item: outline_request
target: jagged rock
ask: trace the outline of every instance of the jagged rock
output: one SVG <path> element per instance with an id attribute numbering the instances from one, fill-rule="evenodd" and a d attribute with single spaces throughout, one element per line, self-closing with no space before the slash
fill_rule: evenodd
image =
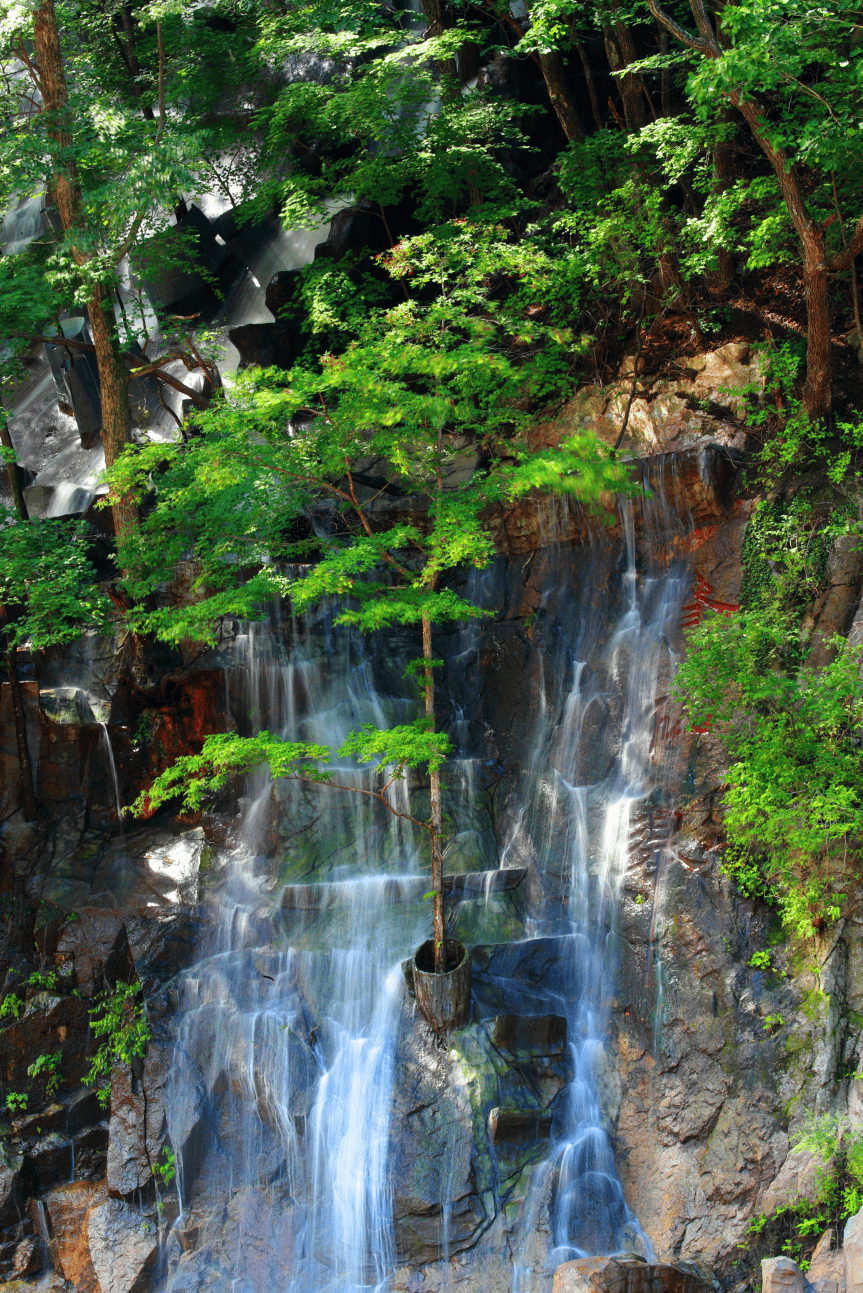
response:
<path id="1" fill-rule="evenodd" d="M 856 535 L 841 535 L 836 540 L 829 554 L 824 576 L 825 591 L 821 595 L 804 623 L 804 630 L 812 633 L 810 650 L 807 663 L 812 668 L 822 668 L 835 657 L 837 648 L 830 643 L 835 635 L 845 635 L 851 627 L 860 598 L 861 585 L 863 581 L 863 549 Z"/>
<path id="2" fill-rule="evenodd" d="M 762 1293 L 804 1293 L 805 1282 L 803 1274 L 796 1262 L 787 1257 L 774 1257 L 776 1258 L 763 1259 L 761 1263 Z"/>
<path id="3" fill-rule="evenodd" d="M 86 1220 L 90 1258 L 102 1293 L 147 1293 L 159 1250 L 159 1232 L 155 1206 L 148 1209 L 119 1200 L 108 1198 L 89 1209 Z"/>
<path id="4" fill-rule="evenodd" d="M 806 1274 L 807 1281 L 814 1293 L 845 1293 L 844 1253 L 835 1248 L 836 1231 L 831 1227 L 824 1232 L 814 1250 Z"/>
<path id="5" fill-rule="evenodd" d="M 4 1089 L 29 1094 L 31 1109 L 45 1101 L 46 1077 L 44 1073 L 33 1077 L 27 1072 L 40 1055 L 62 1053 L 58 1073 L 63 1085 L 79 1086 L 87 1067 L 89 1017 L 84 1001 L 71 997 L 45 997 L 45 1007 L 26 1014 L 0 1034 L 0 1079 Z"/>
<path id="6" fill-rule="evenodd" d="M 492 60 L 481 68 L 477 78 L 477 90 L 486 89 L 491 90 L 505 97 L 512 97 L 516 92 L 514 82 L 516 78 L 517 66 L 517 59 L 504 50 L 498 52 Z"/>
<path id="7" fill-rule="evenodd" d="M 197 909 L 184 909 L 160 910 L 150 907 L 143 910 L 125 913 L 125 921 L 130 950 L 135 970 L 142 984 L 161 984 L 173 978 L 194 958 L 197 938 L 201 922 Z M 187 841 L 192 833 L 186 833 Z"/>
<path id="8" fill-rule="evenodd" d="M 20 1170 L 22 1160 L 20 1154 L 16 1157 L 7 1152 L 0 1161 L 0 1229 L 17 1222 L 22 1214 L 24 1195 L 23 1185 Z"/>
<path id="9" fill-rule="evenodd" d="M 795 1206 L 802 1202 L 812 1203 L 818 1199 L 825 1179 L 830 1176 L 833 1169 L 833 1158 L 826 1161 L 816 1152 L 798 1148 L 789 1153 L 778 1175 L 765 1192 L 761 1201 L 761 1212 L 770 1217 L 782 1209 Z"/>
<path id="10" fill-rule="evenodd" d="M 587 1257 L 566 1263 L 557 1269 L 554 1278 L 553 1293 L 712 1293 L 712 1284 L 699 1272 L 668 1264 L 658 1264 L 612 1257 Z"/>
<path id="11" fill-rule="evenodd" d="M 366 249 L 381 251 L 389 246 L 385 225 L 380 215 L 360 207 L 342 208 L 334 214 L 326 240 L 316 246 L 314 259 L 338 259 L 350 252 L 359 253 Z"/>
<path id="12" fill-rule="evenodd" d="M 105 989 L 113 990 L 118 980 L 125 982 L 133 981 L 134 971 L 124 921 L 116 910 L 83 907 L 78 911 L 76 920 L 67 922 L 60 934 L 57 947 L 58 956 L 64 961 L 73 960 L 78 988 L 85 997 L 93 997 Z"/>
<path id="13" fill-rule="evenodd" d="M 291 331 L 280 323 L 250 323 L 229 330 L 228 337 L 240 354 L 240 369 L 250 366 L 291 368 L 299 352 L 299 347 Z"/>
<path id="14" fill-rule="evenodd" d="M 437 1047 L 434 1035 L 419 1016 L 403 1027 L 398 1051 L 389 1154 L 393 1179 L 396 1240 L 401 1258 L 410 1262 L 434 1260 L 439 1254 L 441 1206 L 451 1204 L 449 1223 L 451 1252 L 468 1246 L 485 1215 L 470 1180 L 473 1148 L 473 1114 L 470 1095 L 454 1057 Z"/>
<path id="15" fill-rule="evenodd" d="M 104 1198 L 104 1187 L 98 1184 L 78 1181 L 50 1191 L 42 1197 L 49 1232 L 51 1257 L 57 1272 L 74 1285 L 77 1293 L 102 1293 L 91 1258 L 88 1237 L 87 1213 Z"/>
<path id="16" fill-rule="evenodd" d="M 12 1277 L 20 1279 L 36 1274 L 42 1267 L 43 1261 L 40 1240 L 34 1236 L 30 1235 L 23 1238 L 16 1247 L 11 1268 Z"/>
<path id="17" fill-rule="evenodd" d="M 295 300 L 299 281 L 298 277 L 299 271 L 292 269 L 279 271 L 269 280 L 265 294 L 265 304 L 276 320 L 282 320 L 284 310 L 293 305 Z"/>
<path id="18" fill-rule="evenodd" d="M 166 1089 L 170 1074 L 172 1047 L 159 1045 L 151 1041 L 142 1062 L 140 1076 L 136 1076 L 130 1064 L 116 1064 L 111 1077 L 111 1110 L 106 1179 L 109 1197 L 128 1196 L 147 1187 L 153 1179 L 153 1168 L 158 1159 L 166 1135 L 166 1116 L 165 1111 Z"/>
<path id="19" fill-rule="evenodd" d="M 845 1289 L 846 1293 L 863 1293 L 863 1209 L 849 1219 L 845 1226 L 843 1238 L 843 1248 Z"/>

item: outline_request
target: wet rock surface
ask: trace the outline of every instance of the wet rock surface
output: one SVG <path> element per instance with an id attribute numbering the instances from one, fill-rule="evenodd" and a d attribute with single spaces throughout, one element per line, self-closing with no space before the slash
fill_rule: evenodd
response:
<path id="1" fill-rule="evenodd" d="M 471 947 L 473 1010 L 469 1024 L 441 1045 L 401 990 L 388 1153 L 397 1253 L 393 1293 L 510 1293 L 516 1265 L 537 1293 L 699 1293 L 714 1285 L 685 1259 L 706 1262 L 729 1288 L 750 1219 L 810 1193 L 821 1165 L 791 1145 L 805 1109 L 852 1111 L 863 1126 L 863 1100 L 844 1076 L 859 1061 L 859 1037 L 848 1021 L 863 1010 L 863 945 L 851 924 L 823 949 L 817 972 L 796 967 L 779 947 L 766 971 L 750 967 L 751 952 L 768 946 L 769 915 L 737 894 L 721 871 L 721 821 L 715 809 L 724 769 L 710 735 L 687 736 L 664 695 L 656 706 L 657 739 L 675 742 L 669 779 L 688 787 L 686 806 L 655 797 L 634 807 L 618 918 L 601 926 L 617 970 L 605 1042 L 592 1053 L 592 1074 L 624 1191 L 656 1253 L 655 1263 L 606 1257 L 562 1261 L 553 1251 L 554 1173 L 545 1170 L 558 1142 L 577 1037 L 566 1006 L 584 990 L 591 968 L 577 935 L 526 915 L 549 910 L 571 882 L 563 867 L 538 870 L 539 838 L 522 804 L 525 769 L 542 706 L 578 663 L 593 704 L 573 750 L 555 729 L 548 734 L 548 775 L 534 787 L 538 801 L 553 802 L 558 777 L 598 782 L 620 750 L 626 721 L 613 695 L 614 668 L 592 626 L 600 612 L 623 613 L 626 556 L 619 530 L 598 550 L 587 545 L 594 523 L 574 508 L 551 509 L 532 500 L 498 519 L 499 557 L 474 591 L 493 616 L 469 638 L 446 634 L 441 705 L 481 753 L 474 816 L 457 822 L 449 863 L 451 929 Z M 37 681 L 25 684 L 28 721 L 46 795 L 82 804 L 53 834 L 12 822 L 1 837 L 31 898 L 80 907 L 77 922 L 32 917 L 24 935 L 0 942 L 7 988 L 23 984 L 39 958 L 63 979 L 60 991 L 26 999 L 27 1013 L 0 1033 L 3 1090 L 29 1090 L 32 1105 L 8 1120 L 6 1158 L 0 1165 L 0 1280 L 32 1280 L 50 1260 L 57 1275 L 82 1293 L 145 1293 L 170 1268 L 173 1290 L 238 1290 L 283 1287 L 298 1269 L 311 1290 L 331 1287 L 321 1242 L 304 1249 L 310 1186 L 292 1177 L 292 1149 L 312 1134 L 316 1085 L 338 1035 L 302 966 L 342 928 L 338 853 L 356 842 L 341 838 L 320 866 L 315 902 L 308 901 L 310 845 L 298 839 L 297 801 L 276 795 L 264 807 L 258 879 L 278 893 L 270 859 L 284 836 L 282 910 L 300 931 L 294 983 L 304 1011 L 304 1030 L 271 1022 L 290 1081 L 248 1068 L 248 1052 L 218 1040 L 239 1019 L 267 1015 L 266 989 L 284 970 L 281 952 L 260 948 L 281 928 L 264 897 L 249 917 L 235 991 L 221 1013 L 201 1007 L 199 982 L 182 974 L 216 937 L 201 909 L 225 882 L 214 850 L 197 821 L 113 834 L 107 825 L 111 792 L 100 731 L 73 689 L 40 705 Z M 760 379 L 748 355 L 709 355 L 677 382 L 643 387 L 632 409 L 630 453 L 642 454 L 654 501 L 634 514 L 633 531 L 646 561 L 687 563 L 686 615 L 738 601 L 742 536 L 754 502 L 733 495 L 741 448 L 737 405 L 724 384 Z M 116 696 L 110 731 L 125 797 L 212 731 L 243 720 L 242 704 L 227 697 L 220 663 L 161 675 L 146 690 Z M 92 1050 L 88 1011 L 95 993 L 136 978 L 142 982 L 155 1035 L 142 1063 L 114 1067 L 107 1109 L 81 1084 Z M 838 546 L 810 626 L 814 652 L 855 621 L 862 575 L 855 553 Z M 857 1289 L 860 1228 L 855 1217 L 845 1228 L 844 1248 L 827 1244 L 808 1273 L 817 1293 Z M 546 433 L 549 440 L 588 417 L 616 436 L 631 369 L 609 391 L 582 393 Z M 167 1244 L 156 1195 L 172 1195 L 153 1170 L 170 1132 L 188 1207 Z M 56 1099 L 26 1073 L 38 1054 L 60 1051 L 63 1088 Z M 14 770 L 8 703 L 0 694 L 3 768 Z M 516 876 L 511 885 L 471 887 L 470 878 L 502 866 Z M 195 1047 L 177 1031 L 190 1008 L 202 1010 Z M 102 806 L 107 829 L 96 839 L 85 813 Z M 571 605 L 550 605 L 552 571 Z M 389 518 L 409 505 L 390 497 L 380 505 Z M 172 1079 L 187 1098 L 168 1114 Z M 472 695 L 469 664 L 482 670 L 481 694 Z M 578 900 L 600 909 L 599 885 Z M 567 819 L 558 802 L 548 819 L 555 829 Z M 679 625 L 668 631 L 673 652 L 683 647 Z M 14 778 L 6 777 L 7 808 L 14 803 Z M 290 1111 L 293 1143 L 278 1119 Z"/>

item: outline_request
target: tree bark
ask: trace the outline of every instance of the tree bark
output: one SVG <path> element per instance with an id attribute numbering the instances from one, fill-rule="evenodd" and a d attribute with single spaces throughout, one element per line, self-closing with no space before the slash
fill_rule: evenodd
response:
<path id="1" fill-rule="evenodd" d="M 730 90 L 726 96 L 745 119 L 756 141 L 772 167 L 790 218 L 801 243 L 805 298 L 807 306 L 807 369 L 802 404 L 812 420 L 820 420 L 832 410 L 832 395 L 828 274 L 846 268 L 863 247 L 863 217 L 859 219 L 852 242 L 828 263 L 826 256 L 826 227 L 813 220 L 809 212 L 797 173 L 784 150 L 769 139 L 763 110 L 757 101 L 750 97 L 743 99 L 738 91 Z M 698 34 L 689 31 L 663 11 L 656 0 L 647 0 L 653 16 L 682 43 L 711 59 L 720 58 L 722 50 L 715 33 L 704 0 L 690 0 L 690 6 L 698 28 Z"/>
<path id="2" fill-rule="evenodd" d="M 22 805 L 24 820 L 28 822 L 34 821 L 37 816 L 37 804 L 34 785 L 33 767 L 27 740 L 26 721 L 17 663 L 17 648 L 9 643 L 6 654 L 6 661 L 10 687 L 12 711 L 16 737 Z"/>
<path id="3" fill-rule="evenodd" d="M 110 296 L 103 285 L 97 285 L 91 298 L 89 310 L 100 380 L 102 408 L 102 438 L 107 468 L 112 467 L 132 437 L 128 402 L 129 372 L 121 358 L 115 330 L 115 321 Z M 138 528 L 138 512 L 134 504 L 123 498 L 112 496 L 112 514 L 117 539 Z"/>
<path id="4" fill-rule="evenodd" d="M 624 71 L 628 64 L 636 61 L 637 55 L 630 31 L 624 22 L 617 21 L 613 28 L 607 24 L 603 29 L 607 54 L 612 73 L 618 86 L 623 105 L 626 124 L 629 130 L 637 133 L 646 123 L 644 104 L 643 86 L 640 76 Z"/>
<path id="5" fill-rule="evenodd" d="M 22 521 L 29 521 L 29 515 L 22 489 L 14 447 L 8 427 L 5 411 L 0 407 L 0 443 L 5 451 L 4 456 L 8 479 L 17 516 Z"/>
<path id="6" fill-rule="evenodd" d="M 67 85 L 55 9 L 54 0 L 41 0 L 33 13 L 33 27 L 36 56 L 43 96 L 49 136 L 56 146 L 52 158 L 53 184 L 59 214 L 65 231 L 73 230 L 79 223 L 80 211 L 80 191 L 75 160 L 68 154 L 73 143 Z"/>
<path id="7" fill-rule="evenodd" d="M 441 784 L 439 770 L 430 770 L 432 871 L 432 886 L 434 894 L 433 931 L 435 954 L 435 973 L 446 973 L 446 945 L 443 886 L 442 837 L 443 833 Z M 422 616 L 423 657 L 426 662 L 424 678 L 425 690 L 425 712 L 428 719 L 434 720 L 434 684 L 432 662 L 432 635 L 430 618 L 427 614 Z"/>
<path id="8" fill-rule="evenodd" d="M 725 137 L 718 139 L 714 149 L 713 180 L 713 190 L 717 195 L 729 190 L 734 182 L 733 143 Z M 730 251 L 720 245 L 717 249 L 717 269 L 708 274 L 708 286 L 710 291 L 718 294 L 724 292 L 730 284 L 734 274 L 734 257 Z M 720 125 L 725 126 L 730 124 L 730 114 L 727 110 L 722 115 Z"/>
<path id="9" fill-rule="evenodd" d="M 555 50 L 539 54 L 539 63 L 550 100 L 568 141 L 583 142 L 586 136 L 578 111 L 573 100 L 561 57 Z"/>
<path id="10" fill-rule="evenodd" d="M 587 50 L 581 41 L 576 41 L 575 46 L 582 64 L 591 105 L 591 110 L 596 127 L 600 130 L 603 128 L 603 119 L 596 87 L 595 79 Z"/>
<path id="11" fill-rule="evenodd" d="M 73 143 L 68 94 L 54 0 L 40 0 L 33 16 L 34 40 L 46 111 L 49 115 L 48 132 L 56 147 L 51 161 L 58 208 L 64 231 L 70 237 L 76 262 L 83 267 L 90 257 L 76 245 L 76 232 L 81 226 L 81 196 L 75 161 L 67 154 Z M 103 415 L 102 436 L 107 467 L 111 467 L 130 438 L 130 423 L 128 405 L 128 372 L 121 363 L 115 331 L 115 321 L 109 292 L 102 283 L 93 289 L 88 305 L 95 346 Z M 137 509 L 125 500 L 111 501 L 116 539 L 138 525 Z"/>

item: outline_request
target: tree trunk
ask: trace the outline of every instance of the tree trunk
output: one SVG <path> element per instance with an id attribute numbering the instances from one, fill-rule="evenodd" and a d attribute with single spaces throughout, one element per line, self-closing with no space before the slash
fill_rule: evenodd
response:
<path id="1" fill-rule="evenodd" d="M 832 405 L 830 322 L 830 310 L 824 229 L 813 225 L 803 244 L 803 265 L 804 287 L 807 310 L 807 335 L 806 380 L 803 395 L 803 405 L 811 419 L 818 421 L 829 415 Z"/>
<path id="2" fill-rule="evenodd" d="M 713 179 L 713 191 L 717 194 L 727 192 L 734 184 L 733 144 L 729 138 L 721 137 L 717 142 L 714 148 Z M 717 269 L 708 273 L 707 277 L 709 290 L 717 294 L 724 292 L 730 284 L 734 274 L 734 257 L 730 251 L 720 245 L 717 249 Z M 731 126 L 731 113 L 726 110 L 720 116 L 720 128 Z"/>
<path id="3" fill-rule="evenodd" d="M 585 131 L 573 100 L 561 57 L 555 50 L 545 53 L 539 52 L 539 63 L 550 100 L 568 141 L 583 142 L 585 138 Z"/>
<path id="4" fill-rule="evenodd" d="M 667 118 L 673 116 L 672 99 L 671 76 L 670 68 L 664 67 L 661 72 L 661 83 L 660 99 L 662 115 Z M 669 39 L 668 32 L 658 23 L 660 53 L 664 56 L 668 55 L 669 45 Z"/>
<path id="5" fill-rule="evenodd" d="M 434 925 L 433 932 L 435 952 L 435 973 L 445 973 L 447 969 L 443 884 L 442 843 L 443 826 L 442 819 L 442 796 L 439 770 L 430 770 L 432 866 L 432 886 L 434 893 Z M 427 614 L 422 617 L 423 655 L 425 662 L 425 707 L 426 717 L 434 721 L 434 682 L 432 665 L 432 640 L 431 623 Z"/>
<path id="6" fill-rule="evenodd" d="M 581 60 L 590 99 L 592 113 L 596 127 L 600 130 L 603 128 L 603 119 L 596 88 L 595 80 L 589 57 L 589 53 L 582 42 L 576 40 L 575 47 Z"/>
<path id="7" fill-rule="evenodd" d="M 25 821 L 30 822 L 37 818 L 37 804 L 34 786 L 33 768 L 27 740 L 26 721 L 17 664 L 17 648 L 10 643 L 7 647 L 6 660 L 10 687 L 12 711 L 15 729 L 23 814 Z"/>
<path id="8" fill-rule="evenodd" d="M 631 34 L 626 24 L 617 21 L 614 28 L 607 24 L 603 29 L 608 60 L 620 93 L 626 125 L 630 131 L 638 132 L 646 123 L 642 80 L 639 76 L 625 71 L 627 64 L 636 61 L 637 56 Z"/>
<path id="9" fill-rule="evenodd" d="M 829 415 L 832 405 L 829 296 L 827 274 L 846 268 L 863 248 L 863 217 L 859 219 L 851 244 L 827 263 L 825 226 L 816 222 L 810 215 L 797 173 L 782 147 L 774 143 L 769 136 L 764 111 L 756 99 L 743 99 L 739 91 L 730 90 L 727 97 L 745 119 L 756 141 L 773 168 L 787 210 L 801 243 L 805 298 L 807 306 L 807 372 L 802 404 L 810 417 L 817 420 Z M 722 52 L 704 0 L 689 0 L 699 34 L 688 31 L 660 8 L 657 0 L 647 0 L 654 17 L 684 44 L 710 59 L 719 58 Z"/>
<path id="10" fill-rule="evenodd" d="M 90 322 L 93 334 L 100 381 L 102 408 L 102 437 L 107 468 L 112 467 L 131 439 L 128 397 L 129 373 L 121 359 L 115 331 L 115 320 L 110 297 L 103 285 L 96 285 L 89 304 Z M 117 539 L 138 528 L 138 514 L 135 505 L 123 498 L 112 497 L 112 512 Z"/>
<path id="11" fill-rule="evenodd" d="M 57 205 L 64 231 L 75 228 L 79 223 L 80 209 L 80 193 L 75 162 L 68 153 L 73 143 L 67 87 L 55 9 L 54 0 L 41 0 L 33 13 L 33 27 L 36 56 L 48 122 L 48 132 L 56 147 L 52 157 L 53 184 Z"/>
<path id="12" fill-rule="evenodd" d="M 22 489 L 14 446 L 8 427 L 5 411 L 0 407 L 0 443 L 3 447 L 6 469 L 16 513 L 20 521 L 29 521 L 29 515 Z"/>
<path id="13" fill-rule="evenodd" d="M 57 148 L 52 160 L 57 203 L 64 231 L 71 234 L 76 263 L 85 265 L 90 255 L 75 246 L 75 232 L 80 226 L 81 200 L 76 168 L 62 153 L 73 144 L 68 96 L 54 0 L 41 0 L 33 18 L 35 43 L 46 108 L 50 113 L 49 133 Z M 88 305 L 95 346 L 103 415 L 102 436 L 107 467 L 112 466 L 130 439 L 128 396 L 129 374 L 120 359 L 110 295 L 104 284 L 97 284 L 93 289 Z M 138 524 L 137 509 L 122 498 L 111 505 L 117 539 Z"/>

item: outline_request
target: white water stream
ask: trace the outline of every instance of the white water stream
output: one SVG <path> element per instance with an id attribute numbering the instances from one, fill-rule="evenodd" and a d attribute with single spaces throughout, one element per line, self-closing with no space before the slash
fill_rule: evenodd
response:
<path id="1" fill-rule="evenodd" d="M 249 780 L 231 853 L 223 855 L 215 886 L 217 921 L 209 952 L 180 987 L 181 1027 L 174 1068 L 168 1131 L 178 1154 L 184 1211 L 176 1228 L 209 1226 L 265 1197 L 272 1231 L 283 1224 L 278 1293 L 384 1293 L 397 1262 L 390 1141 L 397 1044 L 405 990 L 400 963 L 428 933 L 431 914 L 420 893 L 427 862 L 415 829 L 357 791 L 375 784 L 367 773 L 344 765 L 337 779 L 353 791 L 311 788 L 257 774 Z M 567 1020 L 573 1078 L 554 1105 L 549 1154 L 536 1169 L 512 1237 L 514 1293 L 533 1291 L 530 1242 L 545 1200 L 553 1229 L 551 1266 L 586 1253 L 633 1251 L 650 1258 L 650 1244 L 625 1201 L 596 1088 L 617 964 L 617 907 L 636 823 L 647 813 L 661 818 L 673 776 L 673 745 L 661 720 L 674 668 L 673 643 L 690 580 L 684 567 L 644 571 L 637 564 L 633 510 L 625 506 L 623 559 L 605 544 L 578 554 L 563 549 L 543 595 L 540 667 L 527 666 L 524 686 L 537 687 L 536 722 L 511 839 L 500 849 L 503 864 L 530 839 L 538 881 L 524 932 L 560 940 L 555 1009 Z M 336 748 L 362 721 L 383 727 L 406 719 L 416 706 L 402 681 L 404 647 L 384 638 L 364 643 L 332 627 L 326 612 L 306 627 L 272 614 L 271 622 L 235 627 L 226 686 L 229 722 L 244 731 L 269 730 Z M 482 714 L 479 631 L 472 628 L 452 639 L 453 660 L 466 697 L 453 708 L 457 751 L 450 777 L 456 807 L 452 847 L 483 843 L 469 812 L 479 767 L 470 724 Z M 687 529 L 687 518 L 648 502 L 639 551 L 650 551 L 652 538 Z M 453 1181 L 441 1172 L 439 1244 L 449 1255 Z M 239 1241 L 232 1278 L 234 1293 L 260 1293 Z M 395 783 L 392 806 L 408 810 L 408 786 Z M 272 901 L 280 895 L 284 909 L 274 918 Z"/>

